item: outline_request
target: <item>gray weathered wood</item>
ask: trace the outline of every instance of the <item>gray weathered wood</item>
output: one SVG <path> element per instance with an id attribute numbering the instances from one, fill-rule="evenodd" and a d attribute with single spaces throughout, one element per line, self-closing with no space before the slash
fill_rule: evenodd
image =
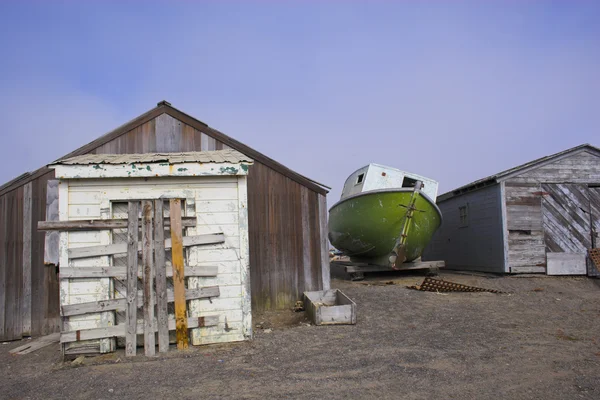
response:
<path id="1" fill-rule="evenodd" d="M 22 266 L 22 292 L 21 315 L 23 325 L 22 332 L 23 336 L 31 336 L 32 312 L 32 300 L 31 296 L 32 290 L 32 254 L 31 250 L 32 240 L 32 183 L 30 182 L 24 186 L 23 209 L 23 233 Z"/>
<path id="2" fill-rule="evenodd" d="M 313 257 L 311 232 L 312 232 L 311 226 L 309 204 L 309 195 L 314 195 L 312 191 L 305 187 L 301 187 L 301 207 L 302 227 L 301 225 L 303 248 L 303 285 L 299 286 L 305 290 L 302 291 L 311 291 L 317 288 L 313 283 Z"/>
<path id="3" fill-rule="evenodd" d="M 94 220 L 57 221 L 39 221 L 37 229 L 47 231 L 88 231 L 114 229 L 124 229 L 128 227 L 128 219 L 96 219 Z M 182 225 L 185 227 L 195 227 L 197 222 L 196 217 L 182 217 Z M 164 218 L 164 227 L 170 227 L 170 218 Z"/>
<path id="4" fill-rule="evenodd" d="M 163 218 L 163 199 L 154 200 L 154 255 L 156 275 L 156 293 L 157 313 L 159 352 L 167 352 L 169 348 L 168 315 L 168 308 L 166 273 Z"/>
<path id="5" fill-rule="evenodd" d="M 46 203 L 46 221 L 59 221 L 58 197 L 59 195 L 58 186 L 58 180 L 50 180 L 47 182 Z M 60 237 L 59 232 L 46 232 L 45 236 L 44 259 L 44 265 L 58 265 L 59 259 L 59 245 Z"/>
<path id="6" fill-rule="evenodd" d="M 336 264 L 345 265 L 346 273 L 369 272 L 383 272 L 388 271 L 407 270 L 428 269 L 445 268 L 445 261 L 437 260 L 439 261 L 417 261 L 400 264 L 400 266 L 395 270 L 388 267 L 381 266 L 363 265 L 343 262 L 333 261 L 331 262 Z"/>
<path id="7" fill-rule="evenodd" d="M 547 255 L 547 275 L 585 275 L 587 272 L 586 258 L 587 254 L 585 253 L 580 254 L 572 253 L 555 253 L 549 252 Z"/>
<path id="8" fill-rule="evenodd" d="M 311 321 L 316 325 L 351 324 L 356 324 L 356 304 L 338 289 L 308 292 L 304 292 L 304 305 L 307 315 Z"/>
<path id="9" fill-rule="evenodd" d="M 125 324 L 119 324 L 119 325 L 107 327 L 82 330 L 65 332 L 61 333 L 60 339 L 61 343 L 67 343 L 71 342 L 97 339 L 115 337 L 121 337 L 125 336 L 126 328 Z M 219 315 L 212 315 L 214 316 L 192 317 L 187 319 L 188 328 L 197 328 L 215 326 L 219 323 Z M 175 330 L 175 319 L 169 319 L 168 323 L 169 331 Z M 144 334 L 145 332 L 143 326 L 138 326 L 137 330 L 137 334 Z"/>
<path id="10" fill-rule="evenodd" d="M 174 152 L 181 151 L 182 127 L 182 123 L 176 119 L 165 113 L 157 117 L 155 120 L 156 152 Z"/>
<path id="11" fill-rule="evenodd" d="M 67 305 L 62 305 L 62 316 L 68 316 L 81 315 L 91 313 L 110 311 L 124 311 L 129 308 L 128 298 L 113 299 L 90 302 Z M 221 294 L 218 286 L 212 286 L 195 289 L 187 289 L 185 295 L 186 300 L 192 300 L 217 297 Z M 143 293 L 136 290 L 137 298 L 137 307 L 143 307 Z M 166 297 L 166 302 L 171 304 L 174 300 L 174 291 L 168 291 Z"/>
<path id="12" fill-rule="evenodd" d="M 328 230 L 327 225 L 327 215 L 328 215 L 326 198 L 325 195 L 318 195 L 319 203 L 318 209 L 319 209 L 320 232 L 321 252 L 321 261 L 322 283 L 323 290 L 327 290 L 330 289 L 330 282 L 331 278 L 330 273 L 329 254 L 329 250 L 327 234 Z"/>
<path id="13" fill-rule="evenodd" d="M 103 245 L 84 247 L 72 248 L 68 250 L 69 258 L 72 259 L 110 255 L 125 253 L 127 252 L 127 245 L 124 243 L 116 243 L 118 244 Z M 183 246 L 186 247 L 199 245 L 218 244 L 224 242 L 224 236 L 221 232 L 216 234 L 208 234 L 192 236 L 187 236 L 183 238 Z M 165 249 L 171 249 L 171 239 L 165 239 Z M 142 251 L 142 245 L 138 242 L 138 251 Z"/>
<path id="14" fill-rule="evenodd" d="M 144 350 L 146 356 L 155 356 L 155 334 L 154 307 L 155 303 L 153 277 L 154 279 L 153 238 L 153 217 L 152 212 L 153 208 L 152 201 L 146 200 L 142 202 L 142 257 L 143 279 L 143 291 L 144 295 L 143 302 L 144 328 Z"/>
<path id="15" fill-rule="evenodd" d="M 128 225 L 128 238 L 127 242 L 128 252 L 128 258 L 126 270 L 127 284 L 127 293 L 125 301 L 126 305 L 126 356 L 133 356 L 136 354 L 137 342 L 137 302 L 138 260 L 137 245 L 138 241 L 139 229 L 138 215 L 139 211 L 139 202 L 135 201 L 131 201 L 128 205 L 128 214 L 129 218 Z M 63 315 L 65 315 L 65 310 L 63 305 Z"/>
<path id="16" fill-rule="evenodd" d="M 88 278 L 111 278 L 126 279 L 127 275 L 127 271 L 126 267 L 120 267 L 109 266 L 105 267 L 77 267 L 61 268 L 59 275 L 59 279 Z M 208 277 L 213 277 L 217 276 L 218 266 L 194 266 L 196 267 L 185 266 L 185 276 Z M 172 269 L 166 269 L 166 275 L 168 278 L 172 277 L 173 273 Z M 141 278 L 142 274 L 138 271 L 138 277 Z"/>
<path id="17" fill-rule="evenodd" d="M 9 353 L 21 355 L 28 354 L 34 351 L 50 345 L 54 343 L 58 343 L 60 339 L 60 333 L 54 333 L 49 335 L 43 336 L 34 340 L 28 341 L 28 343 L 10 350 Z"/>

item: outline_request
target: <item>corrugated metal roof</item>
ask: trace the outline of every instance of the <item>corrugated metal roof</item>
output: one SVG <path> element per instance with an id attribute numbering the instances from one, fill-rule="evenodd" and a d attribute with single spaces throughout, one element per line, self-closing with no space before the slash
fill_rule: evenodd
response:
<path id="1" fill-rule="evenodd" d="M 189 163 L 229 163 L 233 164 L 246 163 L 253 163 L 252 159 L 237 151 L 230 149 L 222 150 L 194 152 L 170 153 L 125 154 L 89 154 L 77 156 L 58 161 L 51 165 L 79 165 L 102 164 L 110 164 L 155 163 L 159 162 L 172 164 Z"/>
<path id="2" fill-rule="evenodd" d="M 529 168 L 538 166 L 542 164 L 562 156 L 581 150 L 586 149 L 600 153 L 600 148 L 598 148 L 589 144 L 583 144 L 572 148 L 525 163 L 515 167 L 475 181 L 438 196 L 438 201 L 442 201 L 471 190 L 474 189 L 496 183 L 509 176 Z"/>

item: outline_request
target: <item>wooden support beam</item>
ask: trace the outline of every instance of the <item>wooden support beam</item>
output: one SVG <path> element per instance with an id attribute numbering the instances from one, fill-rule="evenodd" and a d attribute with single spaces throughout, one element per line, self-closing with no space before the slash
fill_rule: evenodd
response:
<path id="1" fill-rule="evenodd" d="M 155 356 L 155 337 L 154 306 L 155 305 L 153 280 L 154 276 L 153 243 L 153 206 L 152 201 L 146 200 L 142 202 L 142 256 L 143 278 L 143 292 L 144 296 L 143 300 L 144 328 L 144 350 L 146 356 Z"/>
<path id="2" fill-rule="evenodd" d="M 46 192 L 46 221 L 59 221 L 58 192 L 59 194 L 58 185 L 59 187 L 58 180 L 48 180 Z M 44 262 L 45 265 L 58 265 L 59 255 L 59 245 L 60 237 L 59 232 L 53 231 L 45 233 Z"/>
<path id="3" fill-rule="evenodd" d="M 121 337 L 125 336 L 126 328 L 125 324 L 118 324 L 120 325 L 98 328 L 65 332 L 61 333 L 60 341 L 63 343 L 114 337 Z M 218 314 L 213 316 L 193 317 L 187 319 L 187 324 L 188 328 L 197 328 L 215 326 L 219 323 L 219 318 Z M 173 319 L 169 319 L 168 326 L 170 331 L 176 330 L 176 321 Z M 144 334 L 144 326 L 139 326 L 137 330 L 137 334 Z"/>
<path id="4" fill-rule="evenodd" d="M 127 243 L 119 243 L 117 244 L 103 245 L 72 248 L 68 250 L 69 258 L 71 259 L 91 257 L 111 255 L 119 254 L 127 252 Z M 216 234 L 208 234 L 192 236 L 187 236 L 183 238 L 183 246 L 185 247 L 198 245 L 217 244 L 224 242 L 224 236 L 221 232 Z M 165 249 L 171 248 L 171 239 L 165 239 Z M 138 245 L 138 251 L 142 251 L 142 246 L 140 242 Z"/>
<path id="5" fill-rule="evenodd" d="M 128 219 L 98 219 L 94 220 L 59 221 L 39 221 L 37 228 L 38 230 L 51 231 L 89 231 L 96 230 L 119 229 L 124 229 L 128 227 Z M 196 227 L 196 217 L 182 217 L 182 225 L 185 227 Z M 170 225 L 170 219 L 166 218 L 164 221 L 164 226 L 169 227 Z"/>
<path id="6" fill-rule="evenodd" d="M 156 273 L 156 293 L 157 313 L 159 352 L 167 352 L 169 348 L 168 315 L 168 307 L 165 257 L 163 215 L 163 199 L 154 200 L 154 257 Z"/>
<path id="7" fill-rule="evenodd" d="M 113 299 L 90 302 L 67 305 L 62 305 L 61 314 L 64 317 L 91 313 L 111 311 L 123 311 L 128 309 L 129 305 L 128 301 L 129 297 L 125 298 Z M 220 293 L 219 286 L 211 286 L 197 289 L 187 289 L 185 299 L 192 300 L 219 297 Z M 137 307 L 143 307 L 143 294 L 138 292 L 137 301 Z M 174 293 L 168 290 L 166 301 L 170 303 L 174 302 Z"/>
<path id="8" fill-rule="evenodd" d="M 24 186 L 23 207 L 23 235 L 22 262 L 23 266 L 22 273 L 22 301 L 21 305 L 22 331 L 22 336 L 31 336 L 32 318 L 32 250 L 32 183 L 30 182 Z"/>
<path id="9" fill-rule="evenodd" d="M 179 350 L 188 348 L 188 338 L 186 312 L 184 273 L 183 243 L 182 236 L 181 213 L 181 201 L 178 199 L 171 199 L 170 204 L 171 230 L 173 281 L 175 300 L 175 311 L 176 327 L 177 347 Z"/>
<path id="10" fill-rule="evenodd" d="M 126 270 L 127 283 L 126 312 L 126 356 L 133 356 L 136 354 L 137 342 L 137 303 L 138 259 L 137 244 L 139 239 L 138 234 L 139 226 L 139 222 L 137 217 L 139 212 L 139 202 L 135 201 L 131 201 L 128 205 L 128 216 L 130 217 L 128 221 L 128 239 L 127 243 L 128 249 L 128 260 Z"/>
<path id="11" fill-rule="evenodd" d="M 127 279 L 127 267 L 118 267 L 109 266 L 105 267 L 76 267 L 60 268 L 59 279 L 68 279 L 101 278 L 108 278 Z M 192 276 L 199 277 L 213 277 L 217 276 L 218 266 L 202 266 L 192 267 L 186 266 L 184 270 L 186 278 Z M 173 277 L 173 269 L 166 269 L 166 277 Z M 138 271 L 138 277 L 142 279 L 142 274 Z"/>

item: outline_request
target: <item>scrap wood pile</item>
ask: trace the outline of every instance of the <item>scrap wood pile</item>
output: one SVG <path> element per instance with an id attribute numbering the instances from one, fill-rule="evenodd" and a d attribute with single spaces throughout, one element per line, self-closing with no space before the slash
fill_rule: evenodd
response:
<path id="1" fill-rule="evenodd" d="M 487 292 L 500 294 L 505 293 L 497 290 L 488 289 L 465 285 L 432 278 L 426 277 L 421 285 L 406 286 L 409 288 L 421 291 L 440 292 Z"/>

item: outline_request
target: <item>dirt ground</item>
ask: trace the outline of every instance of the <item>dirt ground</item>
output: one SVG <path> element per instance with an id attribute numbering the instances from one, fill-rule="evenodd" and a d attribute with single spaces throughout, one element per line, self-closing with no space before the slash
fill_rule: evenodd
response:
<path id="1" fill-rule="evenodd" d="M 199 347 L 185 352 L 172 351 L 151 359 L 139 356 L 131 360 L 118 353 L 86 359 L 82 365 L 60 362 L 58 344 L 17 357 L 7 352 L 23 342 L 12 342 L 0 346 L 1 379 L 0 397 L 12 399 L 47 399 L 58 398 L 87 399 L 137 398 L 220 399 L 374 398 L 381 399 L 472 399 L 479 398 L 522 399 L 600 399 L 600 281 L 586 278 L 514 277 L 477 276 L 445 272 L 439 277 L 450 281 L 504 291 L 510 294 L 474 293 L 438 293 L 414 291 L 404 287 L 422 282 L 423 275 L 368 276 L 362 283 L 334 280 L 331 285 L 340 289 L 357 303 L 358 322 L 352 326 L 307 326 L 302 313 L 288 311 L 255 316 L 255 339 L 249 342 Z"/>

